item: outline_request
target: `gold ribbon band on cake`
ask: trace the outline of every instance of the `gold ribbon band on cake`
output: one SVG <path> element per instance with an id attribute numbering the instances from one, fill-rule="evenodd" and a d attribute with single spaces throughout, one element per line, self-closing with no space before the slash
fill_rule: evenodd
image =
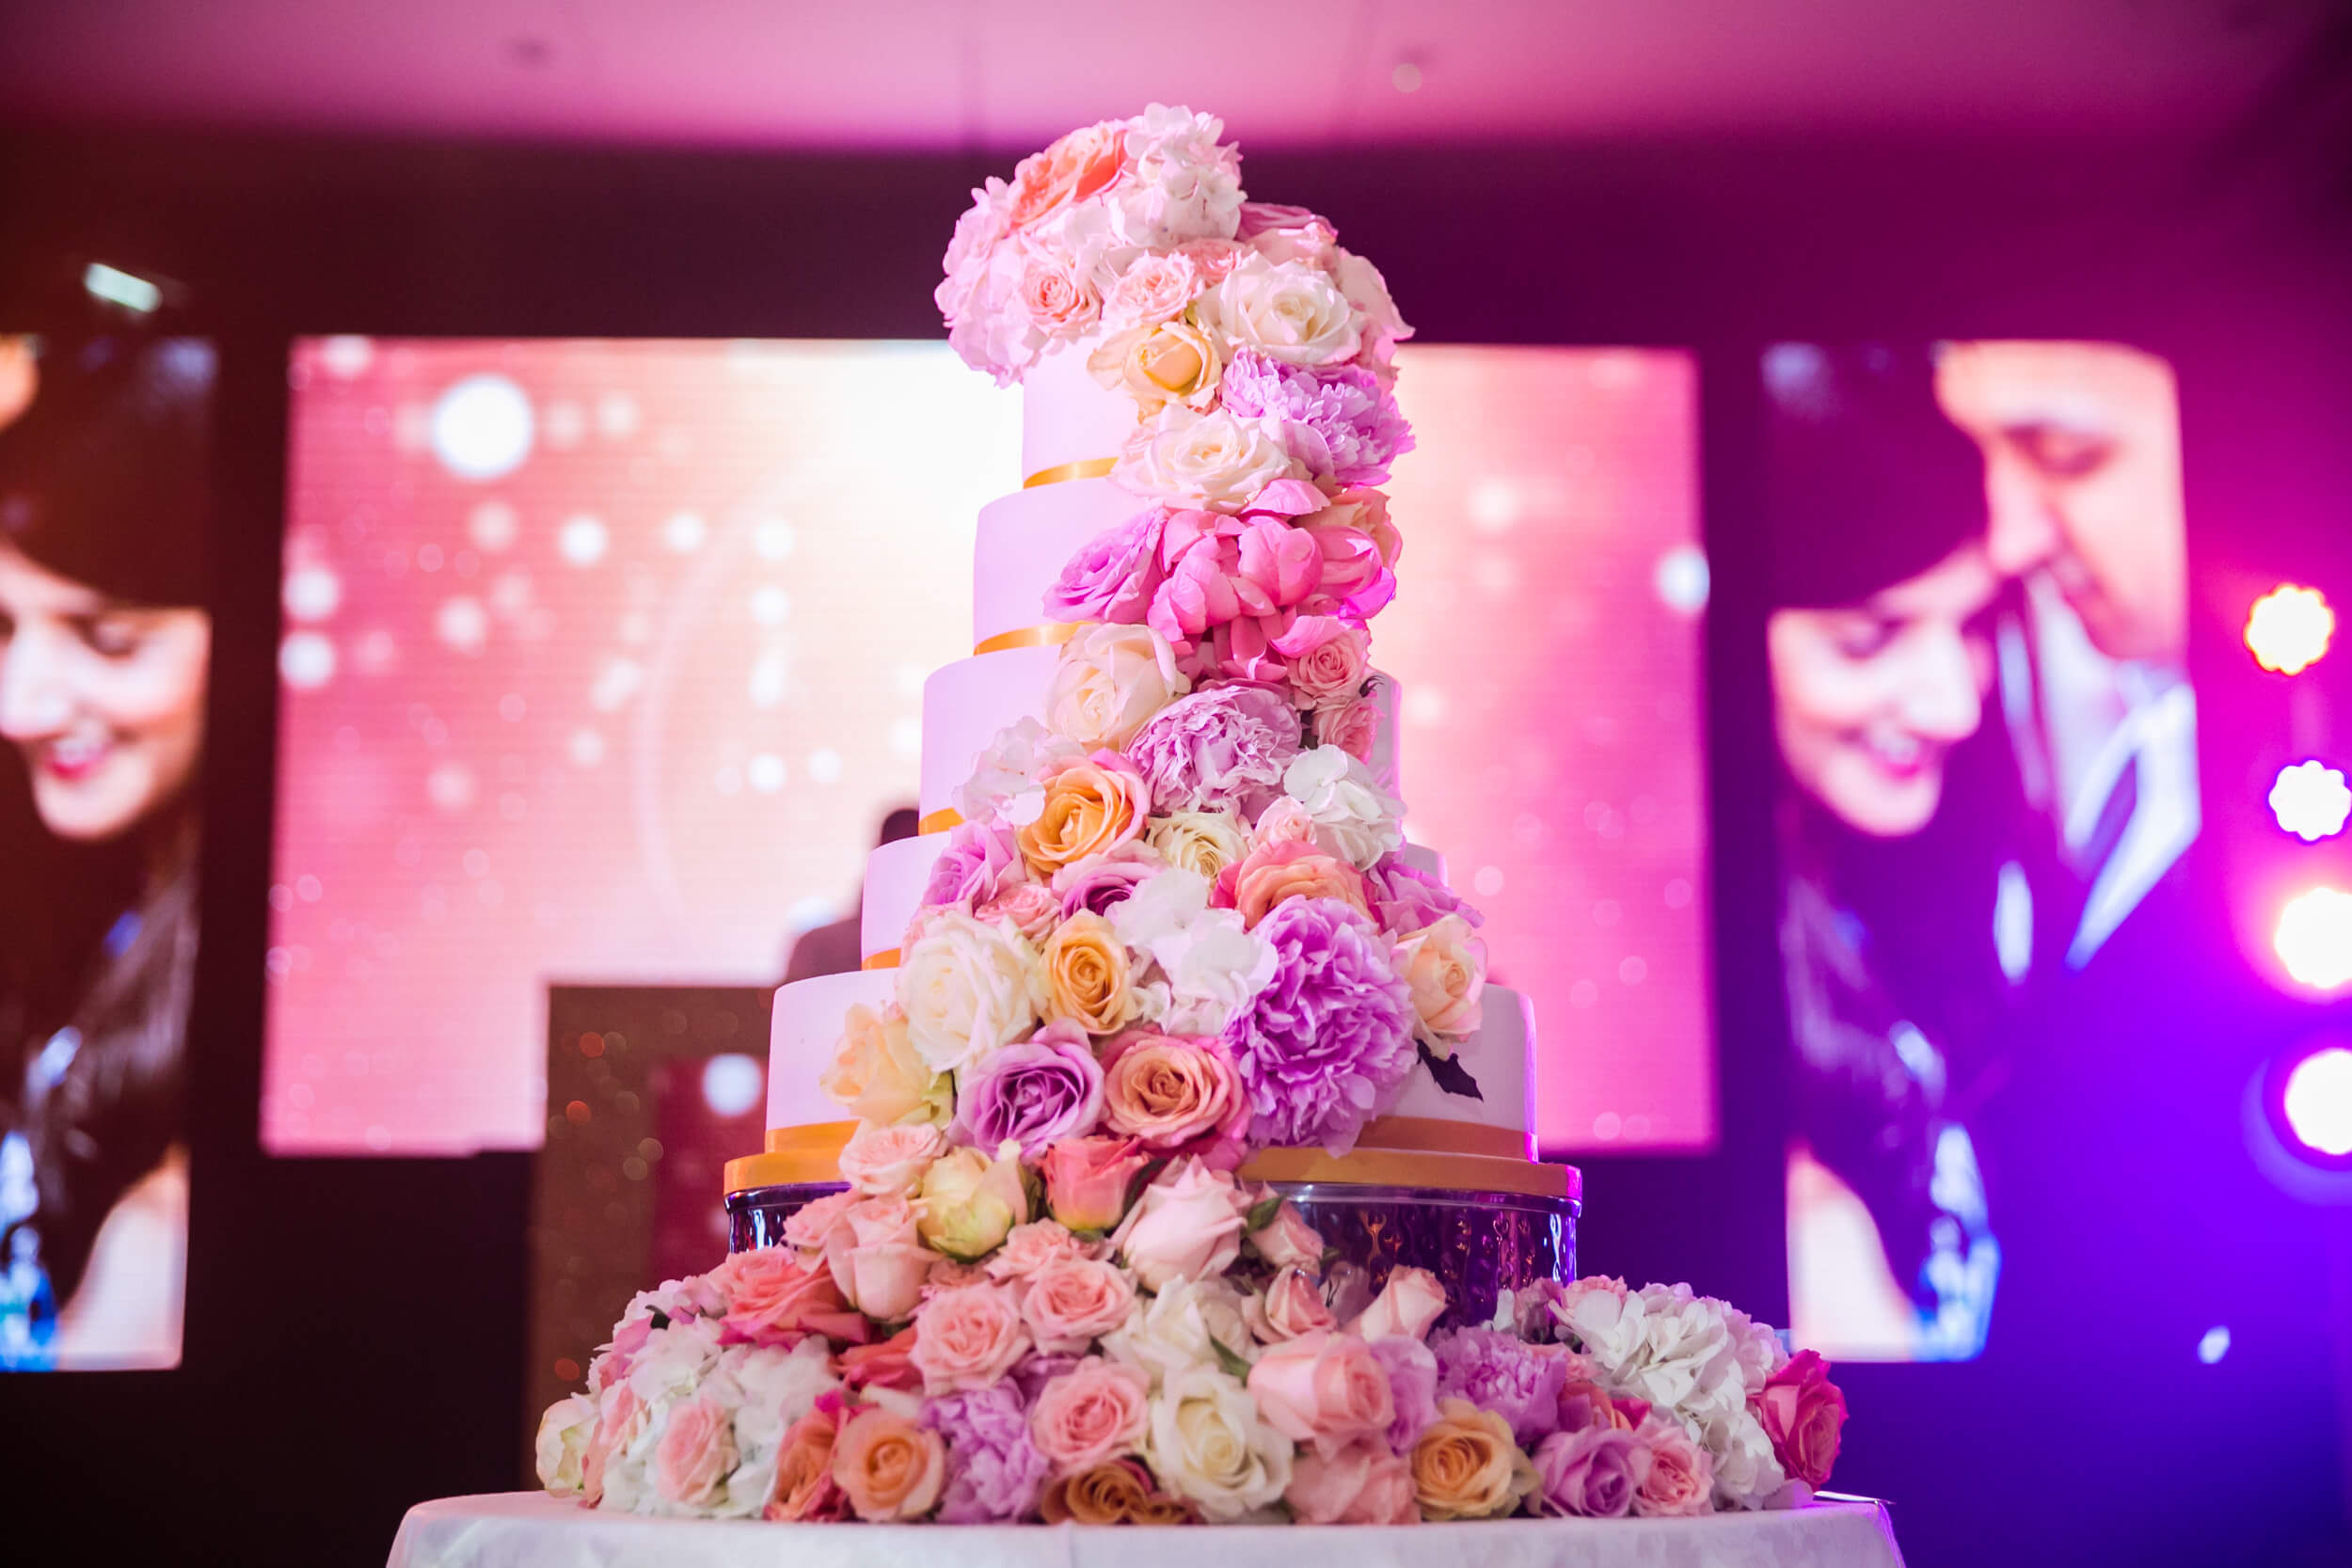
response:
<path id="1" fill-rule="evenodd" d="M 961 824 L 963 819 L 954 807 L 945 807 L 919 817 L 918 823 L 918 835 L 927 835 L 948 831 Z"/>
<path id="2" fill-rule="evenodd" d="M 1057 646 L 1067 642 L 1079 632 L 1098 623 L 1089 622 L 1047 622 L 997 634 L 977 642 L 973 651 L 975 657 L 1013 649 L 1046 646 Z"/>
<path id="3" fill-rule="evenodd" d="M 877 971 L 899 967 L 901 960 L 901 949 L 894 948 L 866 956 L 861 961 L 861 969 L 866 971 Z"/>
<path id="4" fill-rule="evenodd" d="M 1023 489 L 1034 488 L 1058 483 L 1104 477 L 1114 470 L 1117 461 L 1114 456 L 1069 462 L 1045 468 L 1029 475 L 1023 483 Z"/>
<path id="5" fill-rule="evenodd" d="M 1369 1122 L 1350 1153 L 1334 1157 L 1316 1148 L 1262 1148 L 1237 1173 L 1244 1180 L 1485 1192 L 1549 1198 L 1581 1196 L 1581 1181 L 1573 1168 L 1528 1160 L 1526 1134 L 1485 1125 L 1422 1117 L 1388 1117 Z M 857 1125 L 851 1120 L 769 1130 L 765 1153 L 727 1162 L 724 1188 L 729 1194 L 761 1186 L 838 1181 L 838 1152 Z"/>

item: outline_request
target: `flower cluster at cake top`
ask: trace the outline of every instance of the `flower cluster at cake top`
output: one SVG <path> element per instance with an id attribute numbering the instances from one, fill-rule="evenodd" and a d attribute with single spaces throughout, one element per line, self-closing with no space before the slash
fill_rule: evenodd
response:
<path id="1" fill-rule="evenodd" d="M 588 1370 L 588 1387 L 548 1409 L 536 1440 L 539 1479 L 552 1495 L 634 1513 L 794 1521 L 1408 1523 L 1537 1515 L 1679 1515 L 1790 1505 L 1828 1480 L 1846 1410 L 1818 1354 L 1788 1355 L 1773 1331 L 1683 1286 L 1634 1290 L 1604 1277 L 1502 1292 L 1491 1324 L 1438 1328 L 1448 1298 L 1431 1274 L 1399 1266 L 1375 1291 L 1360 1266 L 1331 1261 L 1323 1238 L 1291 1203 L 1191 1161 L 1169 1172 L 1105 1235 L 1096 1224 L 1119 1212 L 1118 1181 L 1074 1164 L 1047 1167 L 1043 1216 L 1020 1162 L 962 1151 L 860 1169 L 852 1190 L 812 1202 L 787 1221 L 783 1244 L 733 1255 L 712 1272 L 638 1295 Z"/>
<path id="2" fill-rule="evenodd" d="M 1018 165 L 1010 182 L 991 178 L 959 223 L 936 297 L 961 357 L 1010 386 L 1051 353 L 1083 353 L 1095 379 L 1134 398 L 1138 423 L 1117 458 L 1120 482 L 1173 506 L 1233 515 L 1262 504 L 1286 482 L 1328 494 L 1379 483 L 1412 440 L 1391 394 L 1394 345 L 1410 335 L 1375 267 L 1340 246 L 1333 225 L 1309 210 L 1246 201 L 1240 183 L 1240 158 L 1216 118 L 1156 104 L 1136 117 L 1078 129 Z"/>

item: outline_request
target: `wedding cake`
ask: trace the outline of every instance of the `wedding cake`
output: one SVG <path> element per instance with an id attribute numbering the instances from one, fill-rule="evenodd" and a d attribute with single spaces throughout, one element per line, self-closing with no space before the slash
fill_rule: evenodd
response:
<path id="1" fill-rule="evenodd" d="M 1404 838 L 1394 682 L 1371 666 L 1369 626 L 1395 594 L 1402 537 L 1379 487 L 1413 439 L 1393 398 L 1395 345 L 1410 335 L 1379 274 L 1311 211 L 1249 202 L 1216 119 L 1161 106 L 1072 133 L 979 192 L 957 229 L 938 298 L 961 356 L 1023 394 L 1022 483 L 978 516 L 971 655 L 934 673 L 924 689 L 920 836 L 874 850 L 866 882 L 862 971 L 787 985 L 774 998 L 766 1148 L 727 1167 L 733 1253 L 710 1273 L 640 1294 L 575 1395 L 548 1411 L 537 1448 L 549 1492 L 628 1512 L 816 1520 L 1402 1523 L 1537 1513 L 1666 1515 L 1788 1504 L 1826 1477 L 1845 1409 L 1820 1359 L 1689 1288 L 1572 1279 L 1576 1175 L 1534 1157 L 1534 1030 L 1526 999 L 1487 980 L 1480 915 L 1450 891 L 1439 857 Z"/>

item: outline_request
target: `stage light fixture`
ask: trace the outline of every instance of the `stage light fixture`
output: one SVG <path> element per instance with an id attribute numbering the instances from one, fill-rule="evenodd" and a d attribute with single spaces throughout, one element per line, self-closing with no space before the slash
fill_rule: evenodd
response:
<path id="1" fill-rule="evenodd" d="M 163 302 L 163 290 L 156 283 L 101 262 L 91 261 L 85 269 L 83 279 L 85 290 L 95 298 L 119 306 L 137 314 L 152 313 Z"/>
<path id="2" fill-rule="evenodd" d="M 2292 676 L 2310 667 L 2327 652 L 2334 627 L 2334 615 L 2324 595 L 2314 589 L 2283 583 L 2252 603 L 2244 633 L 2245 642 L 2262 668 Z"/>
<path id="3" fill-rule="evenodd" d="M 2344 773 L 2315 759 L 2280 769 L 2267 799 L 2279 828 L 2311 844 L 2341 832 L 2352 816 L 2352 788 L 2346 785 Z"/>
<path id="4" fill-rule="evenodd" d="M 2352 1049 L 2332 1045 L 2306 1056 L 2290 1069 L 2283 1092 L 2282 1108 L 2289 1133 L 2305 1148 L 2334 1160 L 2352 1155 Z"/>
<path id="5" fill-rule="evenodd" d="M 2306 891 L 2285 904 L 2274 932 L 2274 950 L 2288 973 L 2295 980 L 2319 990 L 2333 991 L 2352 982 L 2352 894 L 2323 885 Z"/>

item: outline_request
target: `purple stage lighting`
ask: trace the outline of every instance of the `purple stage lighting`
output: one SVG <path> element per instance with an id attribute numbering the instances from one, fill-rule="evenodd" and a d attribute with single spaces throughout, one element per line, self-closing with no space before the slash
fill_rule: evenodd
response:
<path id="1" fill-rule="evenodd" d="M 2305 1148 L 2335 1160 L 2352 1154 L 2352 1049 L 2332 1045 L 2306 1056 L 2290 1070 L 2283 1094 L 2283 1111 L 2289 1132 Z"/>
<path id="2" fill-rule="evenodd" d="M 2313 759 L 2280 769 L 2267 799 L 2279 828 L 2310 843 L 2340 833 L 2352 815 L 2352 787 L 2347 787 L 2344 772 Z"/>

